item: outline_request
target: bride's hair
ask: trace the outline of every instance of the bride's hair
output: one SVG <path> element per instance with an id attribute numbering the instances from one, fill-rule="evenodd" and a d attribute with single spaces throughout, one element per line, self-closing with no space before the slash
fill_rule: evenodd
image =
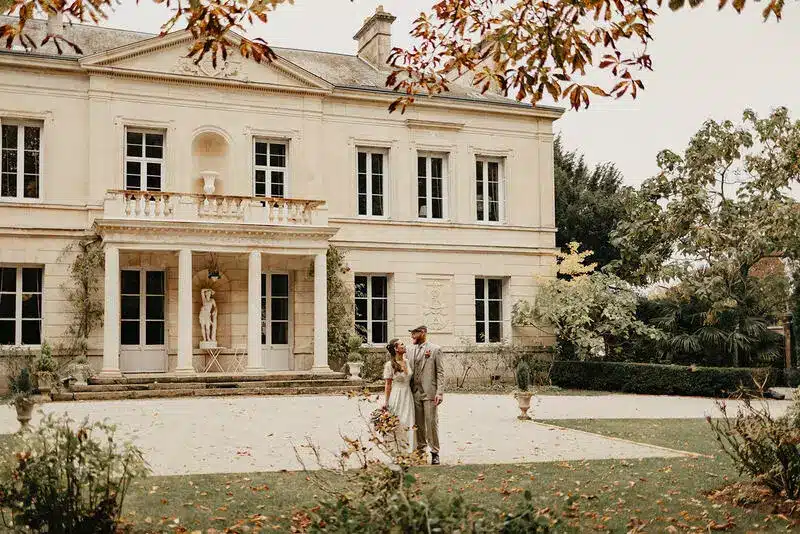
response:
<path id="1" fill-rule="evenodd" d="M 390 361 L 394 372 L 401 372 L 402 368 L 400 364 L 396 358 L 396 346 L 400 339 L 395 337 L 394 339 L 390 340 L 386 347 L 390 355 Z"/>

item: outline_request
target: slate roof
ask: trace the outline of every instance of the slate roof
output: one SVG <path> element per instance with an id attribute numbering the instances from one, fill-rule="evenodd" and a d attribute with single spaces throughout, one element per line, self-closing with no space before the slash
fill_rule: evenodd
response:
<path id="1" fill-rule="evenodd" d="M 273 47 L 274 52 L 280 57 L 325 80 L 336 87 L 385 92 L 390 91 L 385 86 L 387 73 L 378 69 L 355 55 L 351 55 L 289 48 Z M 66 24 L 64 31 L 65 38 L 78 45 L 84 57 L 155 37 L 155 34 L 108 28 L 87 24 Z M 63 53 L 59 55 L 54 43 L 50 42 L 43 46 L 39 45 L 46 34 L 47 20 L 35 19 L 26 23 L 26 32 L 37 45 L 37 49 L 25 50 L 17 42 L 11 50 L 5 48 L 5 43 L 0 43 L 0 53 L 25 54 L 33 56 L 57 58 L 73 61 L 80 57 L 71 47 L 62 45 Z M 484 94 L 465 84 L 451 83 L 449 92 L 440 96 L 444 98 L 487 102 L 525 107 L 532 106 L 489 93 Z M 16 17 L 0 16 L 0 25 L 17 21 Z M 560 111 L 560 108 L 540 107 Z"/>

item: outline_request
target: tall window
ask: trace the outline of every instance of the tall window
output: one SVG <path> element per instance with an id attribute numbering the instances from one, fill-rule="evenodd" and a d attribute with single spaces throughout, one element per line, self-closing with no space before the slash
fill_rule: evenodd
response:
<path id="1" fill-rule="evenodd" d="M 492 278 L 475 278 L 475 305 L 476 327 L 476 343 L 498 342 L 502 340 L 503 329 L 502 306 L 503 302 L 502 293 L 503 280 Z"/>
<path id="2" fill-rule="evenodd" d="M 419 218 L 438 219 L 444 219 L 446 215 L 445 210 L 446 180 L 445 155 L 419 154 L 417 163 L 418 187 L 418 214 Z"/>
<path id="3" fill-rule="evenodd" d="M 285 274 L 270 274 L 262 273 L 261 277 L 262 317 L 262 333 L 261 337 L 262 345 L 270 344 L 275 345 L 285 345 L 289 343 L 289 323 L 290 311 L 289 294 L 289 276 Z"/>
<path id="4" fill-rule="evenodd" d="M 40 197 L 40 162 L 41 126 L 35 124 L 18 122 L 9 122 L 4 119 L 0 125 L 0 198 L 30 198 L 34 199 Z"/>
<path id="5" fill-rule="evenodd" d="M 121 270 L 121 345 L 152 345 L 159 346 L 165 344 L 165 271 Z"/>
<path id="6" fill-rule="evenodd" d="M 285 196 L 287 173 L 287 144 L 283 142 L 276 142 L 254 139 L 254 196 L 281 198 Z"/>
<path id="7" fill-rule="evenodd" d="M 496 159 L 478 158 L 476 161 L 476 216 L 478 221 L 483 222 L 499 222 L 503 217 L 502 192 L 501 190 L 502 180 L 501 174 L 502 170 L 502 161 Z"/>
<path id="8" fill-rule="evenodd" d="M 380 344 L 388 342 L 388 277 L 372 275 L 355 275 L 355 318 L 356 328 L 365 343 L 371 343 Z"/>
<path id="9" fill-rule="evenodd" d="M 358 214 L 362 216 L 369 216 L 382 217 L 385 213 L 385 191 L 386 171 L 385 164 L 386 160 L 385 152 L 372 150 L 359 149 L 357 155 L 358 206 Z"/>
<path id="10" fill-rule="evenodd" d="M 137 191 L 162 191 L 164 174 L 164 147 L 165 135 L 163 131 L 143 130 L 128 128 L 126 132 L 125 173 L 125 189 Z"/>
<path id="11" fill-rule="evenodd" d="M 35 267 L 1 267 L 0 272 L 0 345 L 41 345 L 42 317 L 42 301 L 43 293 L 42 289 L 43 269 Z"/>

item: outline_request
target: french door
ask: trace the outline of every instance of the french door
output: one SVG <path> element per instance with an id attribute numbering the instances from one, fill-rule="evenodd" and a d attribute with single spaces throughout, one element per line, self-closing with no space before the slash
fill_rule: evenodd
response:
<path id="1" fill-rule="evenodd" d="M 162 270 L 124 269 L 120 274 L 121 295 L 120 332 L 120 370 L 124 373 L 151 372 L 165 372 L 167 368 L 165 308 L 166 288 L 166 273 Z"/>
<path id="2" fill-rule="evenodd" d="M 292 336 L 292 307 L 289 275 L 285 273 L 261 273 L 261 311 L 262 323 L 261 334 L 263 365 L 266 370 L 290 370 L 290 340 Z"/>

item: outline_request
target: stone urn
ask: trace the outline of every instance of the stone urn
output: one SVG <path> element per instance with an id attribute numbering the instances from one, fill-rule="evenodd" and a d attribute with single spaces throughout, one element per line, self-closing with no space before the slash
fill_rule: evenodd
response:
<path id="1" fill-rule="evenodd" d="M 357 361 L 348 361 L 347 364 L 350 375 L 349 378 L 351 380 L 360 380 L 360 373 L 363 366 L 363 362 Z"/>
<path id="2" fill-rule="evenodd" d="M 516 417 L 520 420 L 531 420 L 531 418 L 528 414 L 528 410 L 530 409 L 531 400 L 533 393 L 526 391 L 517 391 L 514 395 L 518 403 L 521 414 Z"/>
<path id="3" fill-rule="evenodd" d="M 213 195 L 215 192 L 215 184 L 218 177 L 219 173 L 212 171 L 202 171 L 200 174 L 203 181 L 203 190 L 205 194 L 209 195 Z"/>
<path id="4" fill-rule="evenodd" d="M 32 413 L 35 403 L 33 399 L 29 397 L 19 397 L 14 403 L 17 414 L 17 419 L 21 426 L 21 431 L 25 430 L 29 427 L 29 423 L 32 417 Z"/>
<path id="5" fill-rule="evenodd" d="M 50 393 L 53 388 L 53 374 L 49 372 L 36 372 L 37 382 L 37 386 L 40 392 L 45 395 Z"/>

